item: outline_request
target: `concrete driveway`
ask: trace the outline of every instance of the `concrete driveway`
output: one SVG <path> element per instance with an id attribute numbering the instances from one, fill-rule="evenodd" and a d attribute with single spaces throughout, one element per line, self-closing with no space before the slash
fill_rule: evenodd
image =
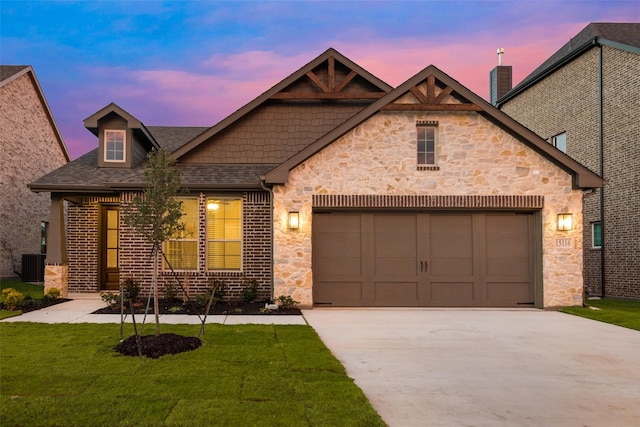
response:
<path id="1" fill-rule="evenodd" d="M 312 309 L 304 312 L 304 316 L 333 353 L 345 366 L 349 375 L 368 397 L 374 407 L 389 426 L 640 426 L 640 332 L 564 314 L 530 309 L 513 310 L 415 309 Z"/>

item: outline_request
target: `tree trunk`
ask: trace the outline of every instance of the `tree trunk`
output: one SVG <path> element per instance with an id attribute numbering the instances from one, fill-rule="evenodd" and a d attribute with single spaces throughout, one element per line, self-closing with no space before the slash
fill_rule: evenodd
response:
<path id="1" fill-rule="evenodd" d="M 154 309 L 155 317 L 155 330 L 156 336 L 160 336 L 159 308 L 159 304 L 158 281 L 158 255 L 161 253 L 158 249 L 158 244 L 154 244 L 154 258 L 153 281 Z"/>

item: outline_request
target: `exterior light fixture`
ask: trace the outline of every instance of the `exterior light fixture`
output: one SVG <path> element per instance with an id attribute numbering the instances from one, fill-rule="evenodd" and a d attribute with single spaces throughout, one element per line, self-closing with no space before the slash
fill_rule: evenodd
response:
<path id="1" fill-rule="evenodd" d="M 293 211 L 292 211 L 288 213 L 287 224 L 288 229 L 293 230 L 298 230 L 299 226 L 299 212 Z"/>
<path id="2" fill-rule="evenodd" d="M 557 221 L 557 227 L 558 231 L 568 231 L 572 230 L 572 214 L 570 213 L 560 213 L 562 214 L 558 214 Z"/>

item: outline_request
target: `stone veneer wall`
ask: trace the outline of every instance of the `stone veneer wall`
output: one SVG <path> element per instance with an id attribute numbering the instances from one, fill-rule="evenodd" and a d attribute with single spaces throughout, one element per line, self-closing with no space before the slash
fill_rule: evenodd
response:
<path id="1" fill-rule="evenodd" d="M 430 195 L 434 196 L 471 195 L 543 196 L 542 233 L 543 305 L 547 307 L 580 304 L 582 300 L 582 192 L 571 188 L 571 176 L 499 128 L 475 113 L 438 113 L 420 114 L 408 113 L 378 113 L 291 171 L 288 184 L 274 188 L 274 259 L 274 295 L 290 295 L 304 306 L 312 306 L 312 250 L 311 235 L 313 215 L 312 202 L 313 195 Z M 439 128 L 438 160 L 439 170 L 418 171 L 416 164 L 416 125 L 417 121 L 437 121 Z M 574 219 L 574 229 L 569 232 L 556 231 L 557 213 L 571 212 Z M 286 218 L 289 211 L 300 211 L 300 229 L 292 232 L 286 228 Z M 572 247 L 556 247 L 556 238 L 571 239 Z"/>
<path id="2" fill-rule="evenodd" d="M 640 55 L 603 45 L 603 99 L 604 135 L 605 259 L 606 295 L 640 299 L 640 217 L 637 213 L 640 209 L 640 145 L 636 143 L 640 137 L 640 109 L 637 104 L 640 97 Z M 599 139 L 599 49 L 594 47 L 505 104 L 501 109 L 544 138 L 549 138 L 561 132 L 567 132 L 567 153 L 596 173 L 600 172 Z M 601 295 L 601 250 L 592 248 L 591 222 L 600 221 L 600 190 L 585 198 L 584 215 L 584 267 L 585 289 L 590 295 Z"/>
<path id="3" fill-rule="evenodd" d="M 26 185 L 65 164 L 66 160 L 51 122 L 31 76 L 27 73 L 0 88 L 0 195 L 0 277 L 14 276 L 14 269 L 21 273 L 21 254 L 41 254 L 41 221 L 49 222 L 50 195 L 46 193 L 32 193 Z"/>

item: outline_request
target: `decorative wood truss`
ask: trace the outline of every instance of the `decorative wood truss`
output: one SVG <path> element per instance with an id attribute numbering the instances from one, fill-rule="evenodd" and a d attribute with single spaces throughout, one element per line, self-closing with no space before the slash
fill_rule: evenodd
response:
<path id="1" fill-rule="evenodd" d="M 384 96 L 386 93 L 382 91 L 373 92 L 357 91 L 343 92 L 343 89 L 358 76 L 357 72 L 351 69 L 347 75 L 343 77 L 340 82 L 336 82 L 336 73 L 335 58 L 330 56 L 324 64 L 327 68 L 327 81 L 323 82 L 321 78 L 312 70 L 308 71 L 305 75 L 320 92 L 309 93 L 297 92 L 280 92 L 273 95 L 270 99 L 291 100 L 327 100 L 350 99 L 378 99 Z"/>
<path id="2" fill-rule="evenodd" d="M 415 86 L 411 87 L 409 91 L 419 103 L 400 103 L 396 102 L 385 105 L 382 109 L 392 111 L 481 111 L 480 107 L 470 102 L 454 103 L 443 103 L 453 92 L 453 88 L 446 86 L 437 96 L 435 90 L 436 84 L 434 75 L 429 75 L 427 79 L 426 95 Z"/>

